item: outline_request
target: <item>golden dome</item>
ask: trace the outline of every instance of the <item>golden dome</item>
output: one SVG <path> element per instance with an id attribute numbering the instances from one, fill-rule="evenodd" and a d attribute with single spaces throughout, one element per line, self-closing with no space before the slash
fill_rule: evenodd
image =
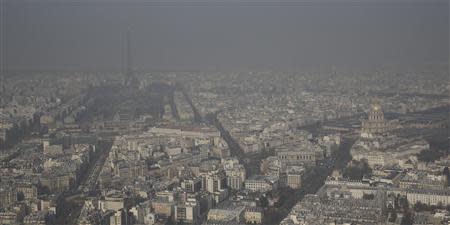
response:
<path id="1" fill-rule="evenodd" d="M 381 107 L 381 106 L 378 99 L 374 99 L 371 105 L 372 111 L 373 111 L 377 112 L 382 110 Z"/>
<path id="2" fill-rule="evenodd" d="M 379 111 L 381 109 L 380 105 L 376 104 L 377 105 L 373 105 L 372 107 L 374 111 Z"/>

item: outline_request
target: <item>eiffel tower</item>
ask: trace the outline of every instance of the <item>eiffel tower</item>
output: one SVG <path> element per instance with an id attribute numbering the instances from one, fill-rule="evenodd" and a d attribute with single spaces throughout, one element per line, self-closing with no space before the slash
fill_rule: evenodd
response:
<path id="1" fill-rule="evenodd" d="M 132 67 L 131 45 L 130 32 L 131 31 L 127 31 L 126 40 L 126 63 L 125 82 L 125 86 L 131 87 L 134 88 L 138 88 L 138 81 L 134 74 Z"/>

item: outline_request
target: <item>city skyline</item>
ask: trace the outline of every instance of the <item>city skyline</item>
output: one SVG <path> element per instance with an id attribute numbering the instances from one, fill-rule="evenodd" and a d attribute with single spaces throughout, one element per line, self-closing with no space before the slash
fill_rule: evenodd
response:
<path id="1" fill-rule="evenodd" d="M 450 139 L 449 0 L 198 0 L 0 0 L 0 225 L 374 225 L 450 225 Z"/>

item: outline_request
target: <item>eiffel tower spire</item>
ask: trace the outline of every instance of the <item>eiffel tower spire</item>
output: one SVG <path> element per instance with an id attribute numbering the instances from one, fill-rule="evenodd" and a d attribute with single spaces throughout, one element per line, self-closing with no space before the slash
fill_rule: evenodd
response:
<path id="1" fill-rule="evenodd" d="M 132 63 L 131 43 L 131 35 L 129 29 L 126 34 L 126 60 L 125 85 L 128 86 L 137 86 L 137 80 L 135 76 L 134 75 Z"/>
<path id="2" fill-rule="evenodd" d="M 132 75 L 132 70 L 131 53 L 131 44 L 130 35 L 130 31 L 128 30 L 126 34 L 126 72 L 127 78 Z"/>

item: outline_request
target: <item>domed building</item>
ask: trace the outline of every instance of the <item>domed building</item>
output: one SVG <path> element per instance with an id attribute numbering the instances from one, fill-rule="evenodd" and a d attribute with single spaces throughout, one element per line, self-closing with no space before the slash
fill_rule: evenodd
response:
<path id="1" fill-rule="evenodd" d="M 374 101 L 371 105 L 371 109 L 368 114 L 368 118 L 367 119 L 362 121 L 362 125 L 361 136 L 363 138 L 370 138 L 384 134 L 388 129 L 388 123 L 384 118 L 384 114 L 382 109 L 381 106 L 378 101 Z"/>

